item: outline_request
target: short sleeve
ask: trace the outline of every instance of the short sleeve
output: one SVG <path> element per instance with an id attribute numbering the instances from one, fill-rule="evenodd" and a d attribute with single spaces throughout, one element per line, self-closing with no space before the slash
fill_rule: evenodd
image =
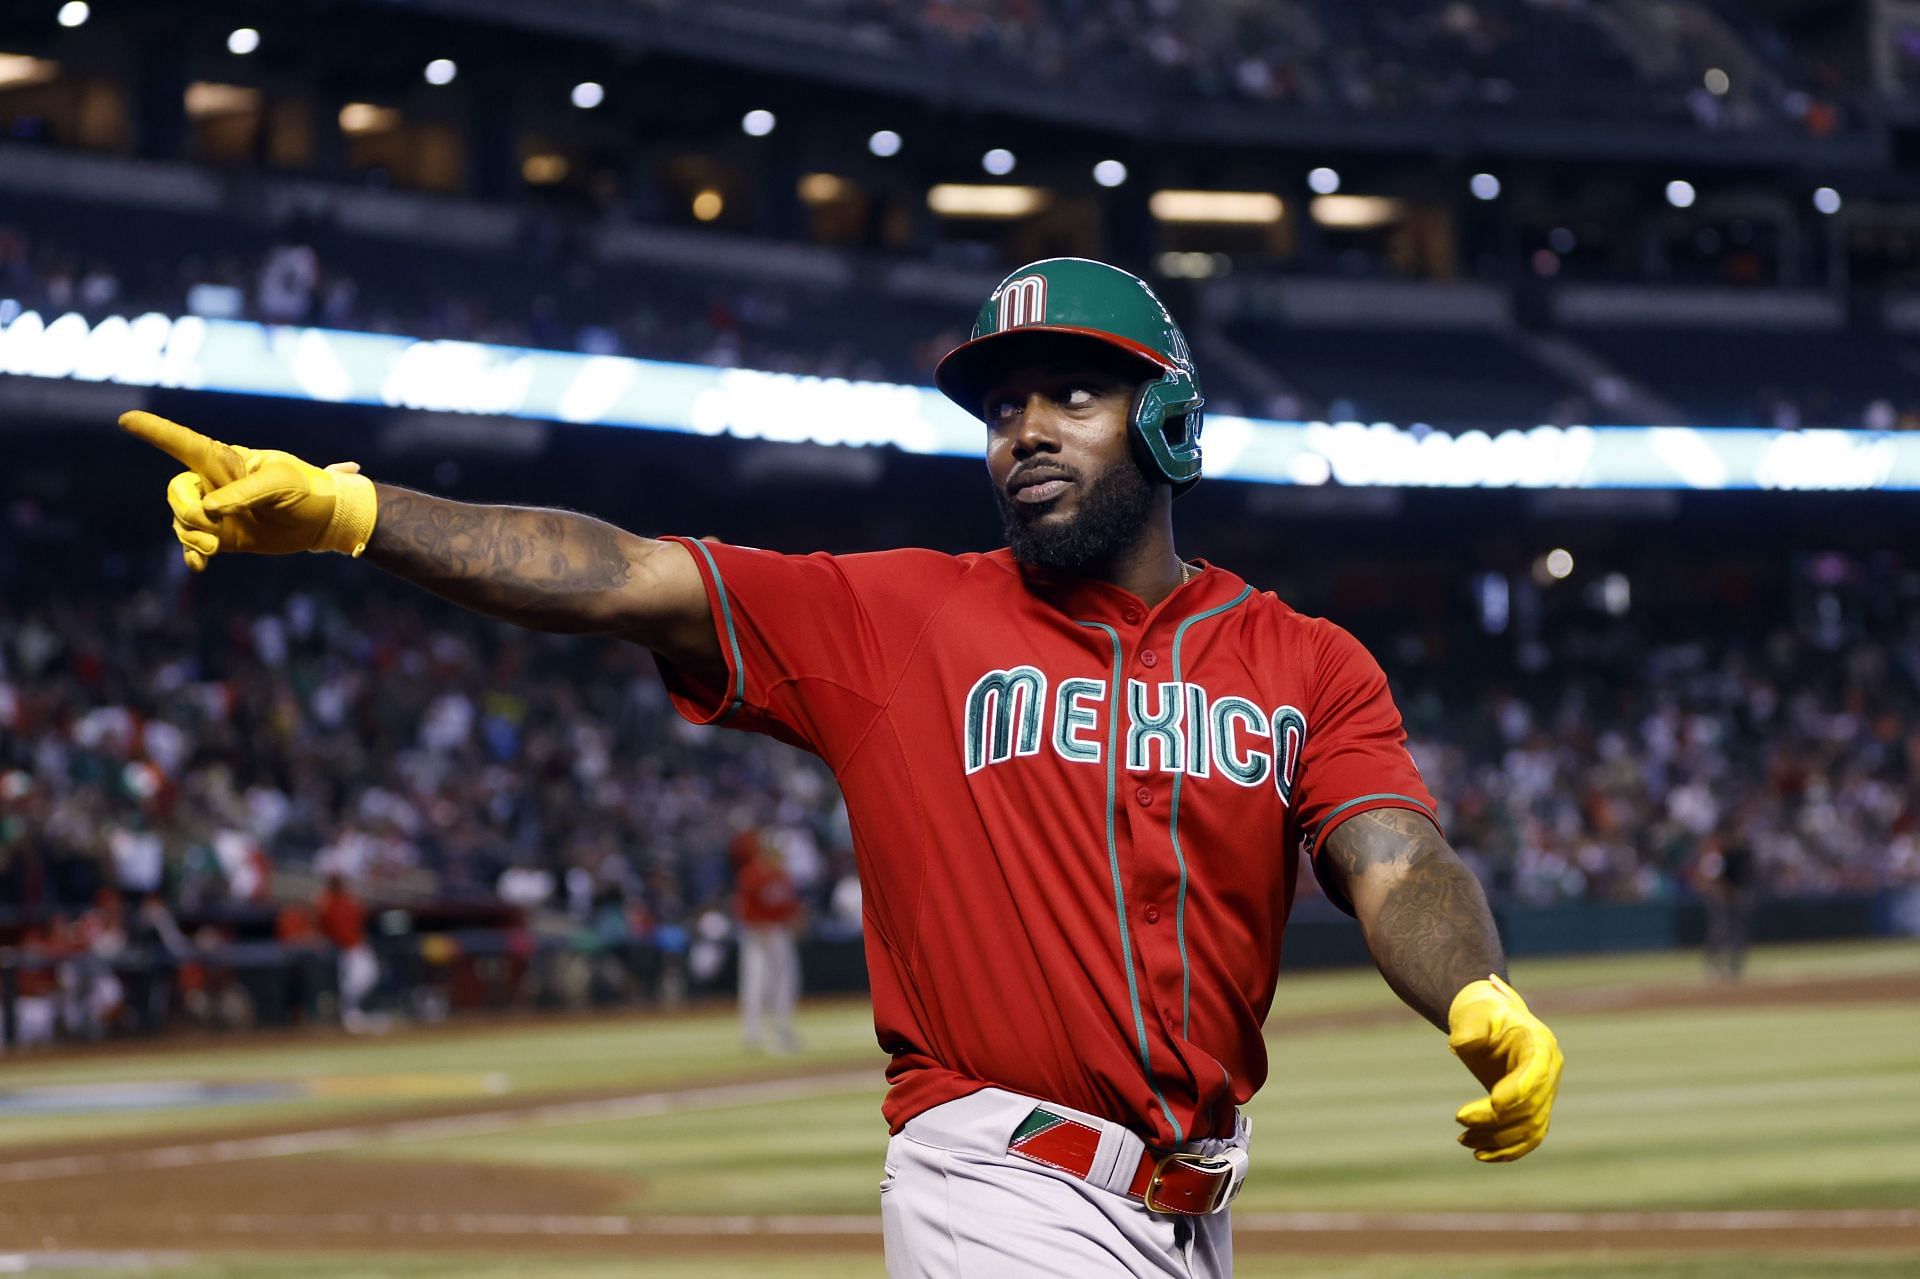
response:
<path id="1" fill-rule="evenodd" d="M 685 719 L 762 733 L 818 753 L 831 763 L 863 733 L 886 700 L 920 632 L 942 602 L 957 568 L 955 557 L 924 551 L 900 551 L 844 556 L 825 554 L 795 555 L 676 537 L 691 553 L 702 576 L 726 672 L 724 687 L 709 687 L 662 660 L 661 675 L 674 707 Z"/>
<path id="2" fill-rule="evenodd" d="M 1439 824 L 1436 805 L 1406 747 L 1406 735 L 1383 670 L 1363 645 L 1342 627 L 1316 620 L 1316 678 L 1295 794 L 1295 810 L 1304 848 L 1330 899 L 1345 910 L 1350 905 L 1322 872 L 1319 853 L 1338 826 L 1356 815 L 1384 808 L 1410 809 Z"/>

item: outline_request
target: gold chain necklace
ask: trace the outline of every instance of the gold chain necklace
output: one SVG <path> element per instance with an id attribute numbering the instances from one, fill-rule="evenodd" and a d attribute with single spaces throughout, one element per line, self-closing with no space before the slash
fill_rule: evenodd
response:
<path id="1" fill-rule="evenodd" d="M 1184 586 L 1191 580 L 1192 574 L 1192 569 L 1191 565 L 1183 561 L 1182 564 L 1182 572 L 1181 585 Z"/>

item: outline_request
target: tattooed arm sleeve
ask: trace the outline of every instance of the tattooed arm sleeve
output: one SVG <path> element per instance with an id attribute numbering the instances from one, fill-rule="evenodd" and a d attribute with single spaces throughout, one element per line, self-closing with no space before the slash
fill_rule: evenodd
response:
<path id="1" fill-rule="evenodd" d="M 720 655 L 703 584 L 689 552 L 680 544 L 643 538 L 588 516 L 561 510 L 468 504 L 383 484 L 378 486 L 378 520 L 364 557 L 389 572 L 475 612 L 533 629 L 570 634 L 596 634 L 628 638 L 692 672 L 720 667 Z"/>
<path id="2" fill-rule="evenodd" d="M 1427 818 L 1409 810 L 1381 809 L 1356 816 L 1335 829 L 1321 855 L 1353 904 L 1369 949 L 1385 980 L 1406 1003 L 1444 1031 L 1448 1026 L 1448 1008 L 1454 996 L 1466 985 L 1494 973 L 1506 976 L 1503 950 L 1481 885 Z"/>

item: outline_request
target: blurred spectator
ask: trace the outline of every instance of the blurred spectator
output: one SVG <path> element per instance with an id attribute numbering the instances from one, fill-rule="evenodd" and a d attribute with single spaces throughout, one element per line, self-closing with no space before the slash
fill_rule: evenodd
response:
<path id="1" fill-rule="evenodd" d="M 349 1032 L 360 1033 L 371 1026 L 362 1004 L 378 982 L 380 966 L 366 935 L 366 908 L 353 892 L 344 875 L 335 873 L 329 876 L 315 906 L 320 932 L 336 950 L 338 962 L 338 989 L 341 1023 Z"/>
<path id="2" fill-rule="evenodd" d="M 784 1055 L 799 1048 L 791 1019 L 801 984 L 796 934 L 801 922 L 801 907 L 798 892 L 781 850 L 757 830 L 749 829 L 736 834 L 730 849 L 735 866 L 735 911 L 740 931 L 739 990 L 745 1047 L 754 1052 L 769 1047 L 766 1034 L 770 1023 L 773 1050 Z"/>
<path id="3" fill-rule="evenodd" d="M 279 245 L 269 251 L 262 264 L 256 290 L 257 307 L 261 318 L 270 323 L 303 323 L 309 319 L 313 308 L 313 295 L 319 281 L 320 265 L 318 256 L 311 246 L 304 244 Z"/>
<path id="4" fill-rule="evenodd" d="M 56 965 L 60 952 L 54 927 L 36 924 L 25 929 L 20 946 L 21 962 L 16 985 L 14 1040 L 18 1047 L 29 1048 L 52 1043 L 59 1025 L 59 982 Z"/>
<path id="5" fill-rule="evenodd" d="M 92 905 L 74 920 L 69 931 L 68 959 L 60 968 L 60 982 L 67 1006 L 66 1021 L 69 1027 L 77 1027 L 86 1038 L 98 1039 L 105 1036 L 113 1029 L 124 1003 L 124 987 L 112 966 L 128 945 L 121 897 L 111 889 L 101 888 Z"/>
<path id="6" fill-rule="evenodd" d="M 1757 895 L 1755 858 L 1750 844 L 1744 836 L 1736 832 L 1706 844 L 1696 866 L 1698 889 L 1707 907 L 1707 925 L 1704 954 L 1709 974 L 1729 982 L 1738 981 L 1743 972 L 1750 937 L 1752 913 Z"/>

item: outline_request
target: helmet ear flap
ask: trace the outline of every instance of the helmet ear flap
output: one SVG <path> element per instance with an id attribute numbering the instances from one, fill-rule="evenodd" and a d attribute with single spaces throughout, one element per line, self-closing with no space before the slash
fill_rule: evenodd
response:
<path id="1" fill-rule="evenodd" d="M 1200 434 L 1204 401 L 1190 375 L 1176 372 L 1141 384 L 1136 390 L 1129 419 L 1134 445 L 1144 451 L 1154 473 L 1173 486 L 1177 497 L 1201 477 Z"/>

